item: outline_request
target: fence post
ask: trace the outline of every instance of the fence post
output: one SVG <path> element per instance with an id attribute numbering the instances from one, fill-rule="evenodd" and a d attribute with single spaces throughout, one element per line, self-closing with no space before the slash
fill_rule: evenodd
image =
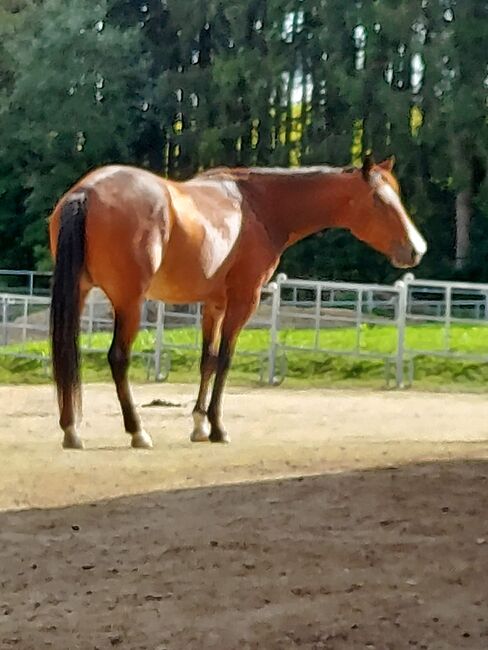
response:
<path id="1" fill-rule="evenodd" d="M 195 323 L 195 345 L 199 346 L 200 342 L 200 337 L 202 321 L 202 303 L 198 302 L 196 306 Z"/>
<path id="2" fill-rule="evenodd" d="M 271 326 L 270 331 L 270 342 L 268 356 L 268 384 L 273 385 L 275 380 L 276 366 L 277 342 L 277 338 L 279 323 L 279 310 L 281 298 L 281 285 L 288 277 L 284 274 L 280 273 L 277 277 L 276 282 L 269 283 L 268 287 L 272 292 Z"/>
<path id="3" fill-rule="evenodd" d="M 91 349 L 92 347 L 92 336 L 94 329 L 94 301 L 95 295 L 94 291 L 90 291 L 88 301 L 88 329 L 87 336 L 88 348 Z"/>
<path id="4" fill-rule="evenodd" d="M 356 294 L 356 317 L 355 321 L 356 327 L 356 350 L 358 354 L 360 352 L 361 342 L 361 331 L 362 317 L 363 295 L 364 295 L 362 290 L 358 290 Z"/>
<path id="5" fill-rule="evenodd" d="M 319 282 L 316 287 L 315 313 L 315 339 L 314 348 L 318 350 L 320 338 L 321 306 L 322 308 L 322 291 L 323 285 Z"/>
<path id="6" fill-rule="evenodd" d="M 2 313 L 3 335 L 3 342 L 6 346 L 8 342 L 8 319 L 7 310 L 8 308 L 7 303 L 8 299 L 4 296 L 2 299 Z"/>
<path id="7" fill-rule="evenodd" d="M 404 388 L 404 362 L 405 340 L 406 318 L 408 294 L 408 279 L 405 278 L 406 281 L 402 280 L 397 281 L 394 286 L 398 289 L 398 301 L 397 322 L 398 334 L 397 339 L 396 362 L 396 384 L 397 388 Z"/>
<path id="8" fill-rule="evenodd" d="M 26 343 L 27 336 L 28 318 L 28 311 L 29 303 L 28 305 L 29 297 L 25 297 L 24 301 L 23 310 L 22 333 L 22 343 Z"/>
<path id="9" fill-rule="evenodd" d="M 373 291 L 369 290 L 368 290 L 366 294 L 367 312 L 368 314 L 372 314 L 374 309 L 374 300 Z"/>
<path id="10" fill-rule="evenodd" d="M 159 382 L 161 375 L 161 355 L 163 340 L 164 325 L 165 305 L 162 301 L 158 301 L 157 310 L 157 328 L 156 332 L 155 359 L 155 380 Z"/>
<path id="11" fill-rule="evenodd" d="M 452 286 L 446 286 L 445 293 L 445 319 L 444 323 L 445 327 L 444 332 L 444 339 L 445 351 L 449 353 L 450 347 L 450 332 L 452 313 Z"/>

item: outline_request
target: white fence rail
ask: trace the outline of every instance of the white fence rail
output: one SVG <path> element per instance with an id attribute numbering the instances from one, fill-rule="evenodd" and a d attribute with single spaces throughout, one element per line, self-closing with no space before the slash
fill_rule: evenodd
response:
<path id="1" fill-rule="evenodd" d="M 153 301 L 146 301 L 143 306 L 140 326 L 141 330 L 154 331 L 154 350 L 150 352 L 136 352 L 132 355 L 141 357 L 146 363 L 148 376 L 160 381 L 166 379 L 170 369 L 172 355 L 179 350 L 193 351 L 199 355 L 201 347 L 201 324 L 202 312 L 200 304 L 181 305 L 175 306 Z M 0 355 L 39 360 L 48 363 L 49 359 L 47 355 L 30 351 L 29 342 L 47 340 L 49 335 L 49 316 L 50 298 L 45 296 L 35 296 L 28 294 L 0 293 Z M 81 318 L 81 330 L 84 335 L 82 350 L 86 353 L 100 353 L 109 351 L 104 339 L 102 348 L 97 333 L 113 331 L 113 317 L 110 305 L 106 297 L 100 290 L 94 289 L 90 293 Z M 260 309 L 245 327 L 262 329 L 271 332 L 271 310 L 266 308 L 272 301 L 272 291 L 266 287 L 262 290 L 262 299 Z M 269 346 L 261 350 L 253 350 L 239 353 L 255 358 L 259 361 L 260 380 L 265 381 L 269 356 Z M 171 332 L 184 327 L 187 335 L 184 342 L 172 340 Z"/>
<path id="2" fill-rule="evenodd" d="M 277 277 L 273 320 L 272 347 L 270 355 L 270 373 L 268 378 L 271 384 L 274 361 L 279 353 L 296 352 L 304 352 L 335 356 L 350 356 L 358 358 L 372 358 L 382 360 L 385 364 L 385 370 L 389 382 L 390 367 L 395 366 L 395 376 L 397 385 L 403 384 L 403 361 L 400 352 L 403 338 L 404 315 L 403 304 L 404 286 L 401 281 L 392 286 L 386 285 L 288 280 L 285 276 L 281 275 Z M 396 347 L 388 352 L 380 349 L 367 348 L 364 344 L 364 325 L 379 325 L 394 328 L 396 338 Z M 348 328 L 354 330 L 354 337 L 350 338 L 349 345 L 342 347 L 332 345 L 326 333 L 332 328 Z M 299 330 L 311 330 L 312 336 L 308 336 L 308 344 L 301 341 L 294 342 L 293 332 L 295 328 Z M 287 331 L 285 337 L 278 335 Z"/>
<path id="3" fill-rule="evenodd" d="M 455 282 L 446 282 L 418 279 L 409 273 L 405 277 L 407 290 L 405 322 L 409 324 L 421 323 L 425 325 L 434 324 L 442 326 L 442 336 L 439 340 L 436 348 L 428 347 L 413 342 L 408 345 L 408 352 L 413 358 L 423 355 L 448 357 L 483 363 L 488 362 L 488 349 L 480 349 L 475 352 L 466 349 L 459 337 L 454 337 L 456 325 L 469 325 L 475 327 L 488 327 L 488 284 Z M 424 300 L 419 300 L 420 295 Z M 432 303 L 436 306 L 433 310 Z"/>
<path id="4" fill-rule="evenodd" d="M 459 283 L 417 279 L 410 273 L 393 285 L 362 284 L 290 280 L 282 274 L 263 290 L 260 307 L 247 327 L 260 329 L 267 333 L 266 343 L 262 349 L 245 352 L 259 361 L 260 379 L 271 384 L 280 382 L 286 374 L 286 360 L 290 354 L 308 354 L 376 359 L 384 363 L 387 383 L 393 378 L 397 387 L 412 382 L 415 360 L 420 356 L 441 356 L 483 363 L 488 362 L 488 349 L 465 350 L 455 328 L 460 325 L 488 326 L 488 284 Z M 198 352 L 201 344 L 201 305 L 175 306 L 149 301 L 144 304 L 140 328 L 154 331 L 154 350 L 138 354 L 147 362 L 148 376 L 163 381 L 169 373 L 172 356 L 182 349 Z M 49 296 L 35 294 L 35 274 L 24 272 L 13 282 L 20 287 L 19 278 L 27 278 L 23 292 L 0 292 L 0 353 L 29 358 L 37 356 L 29 352 L 28 341 L 48 338 Z M 113 319 L 108 301 L 99 290 L 90 293 L 82 318 L 82 330 L 85 334 L 84 349 L 89 352 L 105 352 L 107 347 L 97 345 L 97 332 L 113 330 Z M 377 350 L 365 341 L 370 326 L 382 326 L 391 346 L 379 345 Z M 413 330 L 422 333 L 434 323 L 441 334 L 436 344 L 432 346 L 432 337 L 409 337 Z M 184 327 L 187 337 L 184 342 L 174 341 L 170 331 Z M 329 333 L 347 328 L 348 336 L 332 338 Z M 0 270 L 0 279 L 9 275 Z M 8 272 L 12 278 L 20 272 Z"/>
<path id="5" fill-rule="evenodd" d="M 49 272 L 41 272 L 26 270 L 12 270 L 0 269 L 0 293 L 8 293 L 26 295 L 48 296 L 50 292 L 50 279 L 52 274 Z"/>

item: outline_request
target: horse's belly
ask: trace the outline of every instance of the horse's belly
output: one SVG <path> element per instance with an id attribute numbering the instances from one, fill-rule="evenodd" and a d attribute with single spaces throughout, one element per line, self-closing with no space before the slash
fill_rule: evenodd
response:
<path id="1" fill-rule="evenodd" d="M 222 220 L 214 223 L 195 211 L 191 219 L 175 221 L 170 238 L 164 247 L 162 264 L 152 279 L 147 295 L 152 298 L 175 303 L 187 303 L 204 301 L 210 296 L 224 292 L 224 279 L 232 263 L 241 226 L 241 214 L 236 211 L 222 209 Z"/>
<path id="2" fill-rule="evenodd" d="M 222 283 L 218 274 L 209 280 L 197 265 L 189 264 L 182 265 L 176 268 L 166 264 L 164 262 L 159 270 L 153 277 L 146 295 L 149 299 L 160 300 L 170 303 L 176 303 L 181 304 L 199 302 L 203 302 L 211 295 L 217 292 Z"/>

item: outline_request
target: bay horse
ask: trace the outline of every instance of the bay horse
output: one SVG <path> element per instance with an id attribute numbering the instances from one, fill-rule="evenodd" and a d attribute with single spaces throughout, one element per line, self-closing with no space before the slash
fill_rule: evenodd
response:
<path id="1" fill-rule="evenodd" d="M 239 332 L 256 309 L 262 286 L 271 278 L 285 249 L 304 237 L 327 228 L 343 228 L 388 257 L 393 265 L 402 269 L 417 265 L 426 251 L 427 244 L 410 219 L 400 197 L 399 184 L 392 172 L 393 158 L 377 164 L 368 156 L 360 168 L 307 167 L 294 169 L 276 168 L 216 168 L 199 174 L 186 182 L 169 181 L 148 171 L 131 166 L 113 165 L 98 168 L 84 176 L 60 199 L 49 220 L 50 247 L 55 260 L 50 317 L 53 373 L 57 391 L 64 448 L 83 448 L 75 423 L 80 409 L 80 357 L 78 340 L 80 315 L 90 288 L 99 286 L 111 301 L 114 313 L 114 336 L 107 356 L 119 400 L 126 432 L 131 435 L 133 448 L 152 448 L 152 439 L 145 431 L 133 403 L 128 378 L 130 350 L 139 328 L 141 307 L 145 297 L 172 303 L 203 303 L 200 386 L 193 414 L 194 425 L 191 441 L 229 442 L 222 418 L 222 400 L 224 385 Z M 208 405 L 212 376 L 214 381 Z"/>

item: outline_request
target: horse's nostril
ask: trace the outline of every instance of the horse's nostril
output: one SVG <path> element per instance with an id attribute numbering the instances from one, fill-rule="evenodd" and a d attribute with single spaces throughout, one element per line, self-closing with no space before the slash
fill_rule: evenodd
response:
<path id="1" fill-rule="evenodd" d="M 416 250 L 414 248 L 411 253 L 411 262 L 412 266 L 417 266 L 420 262 L 422 259 L 423 255 Z"/>

